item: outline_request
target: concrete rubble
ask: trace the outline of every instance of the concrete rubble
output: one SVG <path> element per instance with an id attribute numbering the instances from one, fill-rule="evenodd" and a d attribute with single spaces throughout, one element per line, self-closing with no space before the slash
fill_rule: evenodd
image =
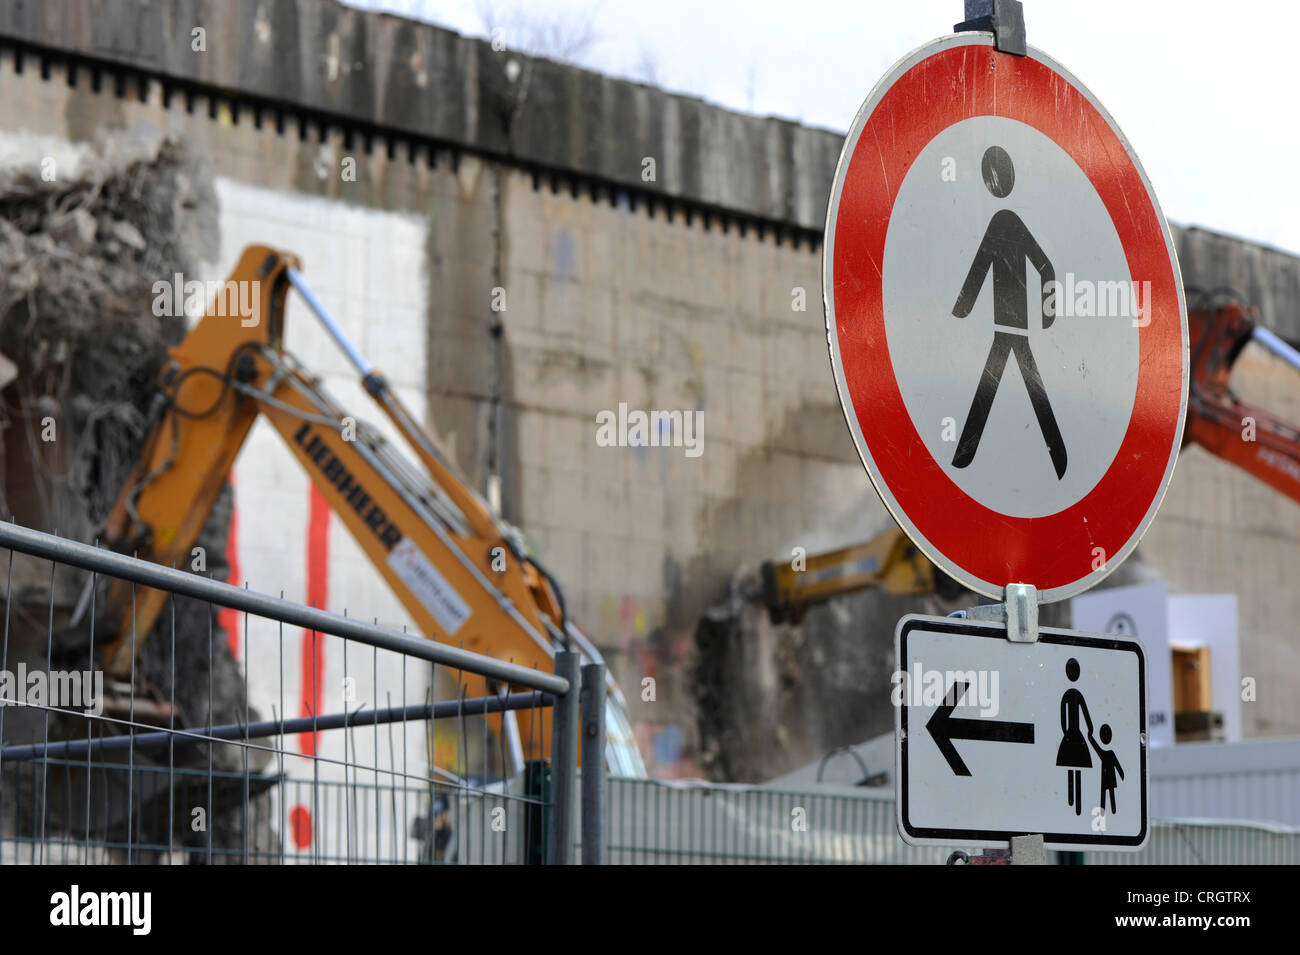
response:
<path id="1" fill-rule="evenodd" d="M 186 334 L 186 317 L 153 315 L 154 283 L 217 258 L 217 201 L 209 172 L 184 143 L 146 130 L 104 138 L 69 170 L 55 169 L 52 158 L 0 169 L 0 353 L 2 469 L 0 473 L 0 518 L 86 542 L 94 542 L 143 443 L 147 410 L 166 351 Z M 6 664 L 44 669 L 48 653 L 52 669 L 86 670 L 92 619 L 97 647 L 103 647 L 118 625 L 104 611 L 108 580 L 98 579 L 91 614 L 87 573 L 17 554 L 0 584 L 7 620 Z M 175 602 L 175 696 L 178 725 L 201 727 L 208 721 L 210 681 L 213 724 L 244 719 L 243 676 L 218 625 L 214 608 L 180 597 Z M 137 660 L 136 698 L 171 699 L 171 614 L 166 610 Z M 201 537 L 209 572 L 218 580 L 226 577 L 225 551 L 231 500 L 227 489 Z M 45 734 L 45 712 L 6 706 L 3 736 L 5 746 L 41 740 Z M 83 719 L 49 718 L 49 739 L 86 732 Z M 216 768 L 242 772 L 242 759 L 233 747 L 215 748 Z M 19 772 L 7 772 L 2 796 L 14 796 L 14 786 L 37 785 Z M 207 750 L 192 746 L 180 757 L 207 763 Z M 48 804 L 56 814 L 61 804 L 50 791 Z"/>
<path id="2" fill-rule="evenodd" d="M 934 595 L 910 596 L 867 590 L 838 597 L 809 608 L 801 622 L 772 623 L 760 599 L 746 592 L 756 574 L 748 566 L 736 572 L 727 596 L 704 612 L 696 632 L 697 658 L 694 675 L 701 764 L 707 779 L 726 782 L 761 782 L 818 761 L 842 747 L 853 746 L 895 728 L 891 701 L 895 626 L 909 612 L 940 616 L 978 604 L 978 596 L 965 591 L 953 601 Z M 1158 579 L 1158 574 L 1135 553 L 1102 583 L 1103 589 Z M 1040 626 L 1071 627 L 1069 603 L 1041 604 Z M 823 549 L 855 543 L 853 539 L 840 539 Z M 884 529 L 882 525 L 859 538 L 865 540 Z"/>

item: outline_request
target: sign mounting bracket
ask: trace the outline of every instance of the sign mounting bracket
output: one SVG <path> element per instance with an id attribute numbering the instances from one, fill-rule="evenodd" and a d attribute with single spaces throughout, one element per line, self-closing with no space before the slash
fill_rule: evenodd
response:
<path id="1" fill-rule="evenodd" d="M 992 621 L 1005 624 L 1007 628 L 1007 640 L 1019 643 L 1037 643 L 1039 634 L 1038 625 L 1038 591 L 1032 584 L 1014 583 L 1005 586 L 1005 602 L 978 606 L 953 614 L 964 619 Z"/>
<path id="2" fill-rule="evenodd" d="M 969 31 L 990 32 L 994 35 L 994 46 L 1000 52 L 1011 55 L 1022 56 L 1027 55 L 1026 37 L 1022 5 L 1021 0 L 965 0 L 964 8 L 966 20 L 954 26 L 954 32 L 965 32 Z"/>

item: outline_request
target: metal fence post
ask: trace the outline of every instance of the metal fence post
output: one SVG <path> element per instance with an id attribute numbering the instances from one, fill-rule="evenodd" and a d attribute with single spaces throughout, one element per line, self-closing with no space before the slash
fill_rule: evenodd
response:
<path id="1" fill-rule="evenodd" d="M 549 766 L 545 760 L 528 761 L 525 768 L 525 794 L 527 801 L 525 811 L 525 841 L 524 860 L 526 865 L 543 865 L 549 862 L 548 846 L 550 834 L 548 830 L 552 822 L 550 811 L 552 779 Z"/>
<path id="2" fill-rule="evenodd" d="M 555 672 L 557 676 L 568 681 L 569 691 L 562 696 L 558 696 L 553 707 L 553 726 L 551 754 L 552 770 L 552 821 L 548 859 L 551 865 L 568 865 L 572 860 L 573 823 L 578 739 L 579 705 L 579 655 L 573 652 L 561 651 L 555 656 Z"/>
<path id="3" fill-rule="evenodd" d="M 590 664 L 582 666 L 581 705 L 582 739 L 581 761 L 582 765 L 581 832 L 582 865 L 604 865 L 606 856 L 604 824 L 605 819 L 606 777 L 604 753 L 605 737 L 606 669 L 604 664 Z"/>

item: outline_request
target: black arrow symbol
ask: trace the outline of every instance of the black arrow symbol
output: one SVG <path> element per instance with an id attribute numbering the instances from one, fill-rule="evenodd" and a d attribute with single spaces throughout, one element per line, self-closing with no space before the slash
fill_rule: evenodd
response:
<path id="1" fill-rule="evenodd" d="M 953 718 L 951 714 L 969 686 L 967 682 L 953 681 L 943 704 L 932 716 L 925 726 L 955 774 L 959 776 L 971 776 L 970 772 L 953 745 L 951 740 L 958 739 L 1034 744 L 1034 725 L 1030 723 L 1019 723 L 989 720 Z"/>

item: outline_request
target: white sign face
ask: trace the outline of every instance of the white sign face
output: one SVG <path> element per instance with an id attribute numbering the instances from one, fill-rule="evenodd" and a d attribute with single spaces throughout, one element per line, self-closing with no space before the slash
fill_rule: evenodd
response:
<path id="1" fill-rule="evenodd" d="M 1140 309 L 1149 304 L 1131 280 L 1124 249 L 1095 188 L 1071 157 L 1043 133 L 1021 122 L 997 116 L 979 116 L 952 125 L 928 143 L 900 187 L 886 239 L 883 275 L 884 323 L 904 404 L 934 461 L 961 491 L 991 510 L 1013 517 L 1038 518 L 1067 510 L 1092 491 L 1116 457 L 1132 416 L 1138 377 Z M 1053 314 L 1043 309 L 1043 275 L 1034 267 L 1024 267 L 1016 289 L 1029 308 L 1027 328 L 1006 330 L 996 272 L 977 287 L 967 276 L 990 241 L 984 230 L 1004 208 L 1016 215 L 1041 250 L 1046 273 L 1062 284 Z M 1006 200 L 995 198 L 981 176 L 981 155 L 994 142 L 1016 160 L 1015 188 Z M 1000 377 L 978 434 L 963 427 L 983 379 Z M 953 183 L 937 177 L 946 156 L 953 164 Z M 1018 336 L 1008 356 L 998 349 L 1009 333 Z M 970 455 L 960 454 L 959 438 L 968 440 Z M 1042 382 L 1026 382 L 1026 375 L 1037 375 Z"/>
<path id="2" fill-rule="evenodd" d="M 1152 747 L 1173 746 L 1175 741 L 1169 613 L 1170 603 L 1165 582 L 1154 582 L 1095 591 L 1071 599 L 1072 626 L 1076 630 L 1139 638 L 1147 652 L 1149 741 Z"/>
<path id="3" fill-rule="evenodd" d="M 896 628 L 896 805 L 899 833 L 909 844 L 1008 847 L 1013 836 L 1041 834 L 1048 849 L 1141 849 L 1148 836 L 1145 654 L 1136 639 L 1041 627 L 1037 643 L 1009 642 L 1004 626 L 976 621 L 908 615 Z"/>

